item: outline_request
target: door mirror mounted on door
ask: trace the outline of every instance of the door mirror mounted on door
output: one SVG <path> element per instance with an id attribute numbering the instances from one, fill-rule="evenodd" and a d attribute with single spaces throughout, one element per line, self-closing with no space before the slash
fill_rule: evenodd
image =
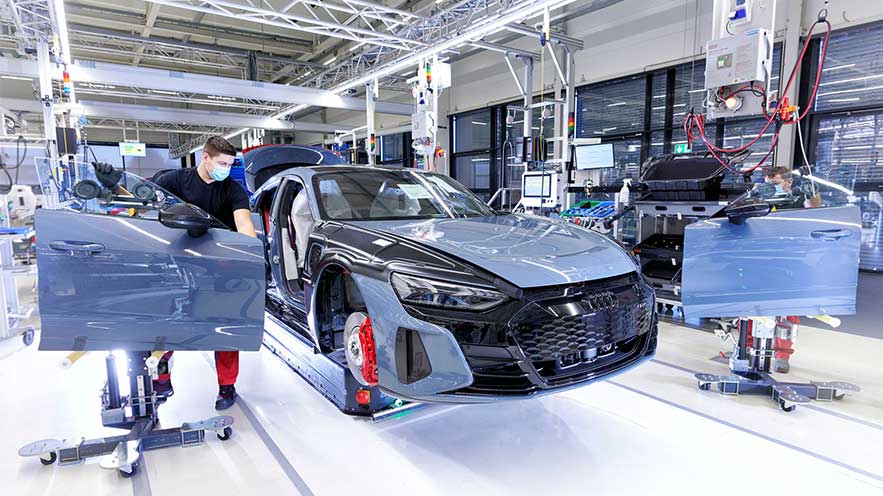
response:
<path id="1" fill-rule="evenodd" d="M 167 227 L 175 229 L 186 229 L 188 233 L 191 237 L 199 237 L 205 234 L 210 228 L 212 224 L 211 217 L 200 208 L 190 204 L 176 204 L 160 210 L 159 215 L 159 220 L 161 224 Z"/>
<path id="2" fill-rule="evenodd" d="M 765 216 L 769 214 L 771 210 L 771 205 L 766 201 L 754 199 L 748 199 L 729 205 L 724 211 L 731 224 L 742 225 L 748 218 Z"/>

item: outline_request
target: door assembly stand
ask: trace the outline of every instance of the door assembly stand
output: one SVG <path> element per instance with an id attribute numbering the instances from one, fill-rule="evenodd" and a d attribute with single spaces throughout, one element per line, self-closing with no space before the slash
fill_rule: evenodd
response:
<path id="1" fill-rule="evenodd" d="M 32 442 L 19 449 L 19 456 L 37 456 L 44 465 L 51 465 L 57 461 L 61 464 L 74 464 L 91 457 L 105 457 L 100 463 L 101 468 L 118 470 L 121 476 L 130 477 L 135 474 L 140 466 L 143 451 L 177 446 L 186 447 L 198 445 L 204 442 L 206 431 L 214 431 L 220 440 L 227 441 L 232 435 L 233 418 L 229 416 L 219 416 L 196 422 L 186 422 L 179 427 L 159 429 L 158 406 L 165 400 L 157 397 L 151 382 L 157 376 L 157 367 L 163 352 L 144 352 L 126 351 L 127 376 L 131 393 L 121 396 L 115 356 L 110 352 L 106 359 L 107 383 L 103 390 L 101 419 L 103 426 L 129 430 L 128 434 L 94 439 L 63 440 L 49 439 Z M 85 352 L 72 352 L 62 363 L 62 367 L 69 367 L 83 356 Z"/>
<path id="2" fill-rule="evenodd" d="M 772 377 L 770 370 L 774 355 L 774 343 L 777 320 L 765 317 L 751 317 L 738 320 L 739 337 L 734 347 L 729 363 L 732 375 L 725 376 L 703 373 L 695 374 L 700 390 L 710 390 L 713 384 L 720 393 L 728 395 L 748 394 L 767 395 L 786 412 L 793 412 L 799 404 L 806 404 L 814 399 L 818 401 L 830 401 L 843 399 L 846 394 L 860 391 L 860 387 L 850 383 L 837 381 L 800 383 L 794 382 L 781 382 Z M 825 316 L 816 316 L 815 318 L 836 327 L 839 323 L 838 319 Z M 730 323 L 721 323 L 727 329 L 716 332 L 725 339 L 733 339 L 729 333 Z"/>

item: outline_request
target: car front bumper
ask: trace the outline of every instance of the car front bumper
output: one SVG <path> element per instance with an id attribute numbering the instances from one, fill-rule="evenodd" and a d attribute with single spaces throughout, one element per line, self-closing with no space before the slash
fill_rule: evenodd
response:
<path id="1" fill-rule="evenodd" d="M 529 398 L 582 386 L 623 372 L 644 362 L 655 354 L 657 335 L 655 300 L 651 287 L 636 273 L 600 281 L 526 291 L 523 298 L 503 308 L 469 320 L 464 315 L 451 312 L 422 313 L 419 309 L 403 307 L 384 281 L 360 281 L 373 287 L 367 293 L 363 288 L 377 339 L 380 386 L 385 393 L 404 399 L 423 402 L 482 403 L 511 399 Z M 403 334 L 413 334 L 404 345 Z"/>

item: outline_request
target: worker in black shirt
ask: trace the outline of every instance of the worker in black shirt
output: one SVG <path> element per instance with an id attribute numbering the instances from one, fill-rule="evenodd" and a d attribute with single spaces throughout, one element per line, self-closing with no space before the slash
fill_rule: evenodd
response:
<path id="1" fill-rule="evenodd" d="M 248 195 L 241 185 L 228 177 L 237 150 L 222 136 L 212 136 L 205 142 L 198 167 L 168 171 L 157 179 L 156 184 L 185 202 L 196 205 L 232 229 L 252 237 L 256 235 L 250 212 Z M 219 392 L 215 405 L 216 409 L 223 410 L 232 406 L 236 399 L 235 383 L 238 375 L 239 361 L 239 351 L 216 351 L 215 357 L 219 388 Z M 160 376 L 154 383 L 154 389 L 163 400 L 173 394 L 169 363 L 173 352 L 169 352 L 164 355 L 159 368 Z M 96 174 L 102 183 L 119 181 L 120 174 L 108 163 L 95 163 Z"/>

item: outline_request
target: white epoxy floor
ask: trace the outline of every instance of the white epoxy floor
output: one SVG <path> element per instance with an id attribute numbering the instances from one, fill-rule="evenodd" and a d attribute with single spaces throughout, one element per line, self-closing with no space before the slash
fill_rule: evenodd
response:
<path id="1" fill-rule="evenodd" d="M 203 446 L 146 452 L 144 470 L 130 480 L 100 468 L 95 460 L 80 465 L 43 467 L 37 460 L 17 457 L 18 447 L 36 439 L 120 434 L 100 426 L 98 393 L 103 383 L 103 355 L 93 352 L 66 372 L 57 366 L 62 354 L 21 348 L 16 340 L 0 343 L 0 377 L 3 405 L 0 409 L 0 494 L 28 495 L 61 494 L 115 495 L 204 494 L 220 495 L 281 494 L 347 495 L 351 494 L 564 495 L 676 494 L 681 495 L 792 494 L 883 495 L 883 341 L 804 327 L 792 363 L 792 379 L 839 379 L 861 384 L 863 392 L 837 403 L 817 403 L 788 414 L 761 397 L 729 397 L 698 390 L 690 371 L 726 372 L 725 366 L 709 359 L 724 348 L 715 335 L 663 323 L 657 360 L 609 381 L 541 399 L 479 406 L 428 406 L 401 417 L 374 423 L 344 416 L 269 352 L 243 353 L 239 389 L 245 404 L 229 410 L 236 419 L 234 438 L 222 443 L 212 435 Z M 214 416 L 215 377 L 208 353 L 177 353 L 173 378 L 177 394 L 159 411 L 165 425 Z"/>

